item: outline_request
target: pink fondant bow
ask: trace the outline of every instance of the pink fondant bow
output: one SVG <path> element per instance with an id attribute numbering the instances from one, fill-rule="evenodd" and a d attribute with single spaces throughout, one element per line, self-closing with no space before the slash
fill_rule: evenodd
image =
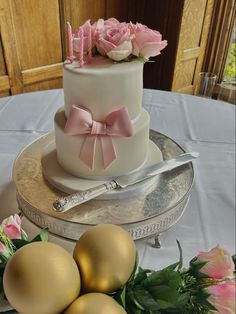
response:
<path id="1" fill-rule="evenodd" d="M 132 124 L 127 110 L 125 107 L 123 107 L 108 114 L 104 122 L 100 122 L 93 120 L 92 115 L 90 111 L 84 108 L 72 104 L 69 114 L 65 127 L 64 132 L 69 135 L 76 135 L 87 134 L 79 154 L 80 159 L 92 169 L 93 169 L 94 165 L 94 161 L 96 142 L 98 135 L 101 139 L 103 158 L 104 168 L 107 168 L 116 158 L 116 154 L 114 146 L 112 140 L 112 136 L 128 137 L 132 136 L 133 132 Z"/>

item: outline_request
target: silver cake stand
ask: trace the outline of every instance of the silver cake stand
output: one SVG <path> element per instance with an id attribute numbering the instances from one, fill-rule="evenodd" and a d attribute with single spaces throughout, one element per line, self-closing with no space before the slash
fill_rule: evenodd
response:
<path id="1" fill-rule="evenodd" d="M 49 133 L 40 137 L 25 148 L 16 159 L 13 170 L 13 179 L 16 187 L 17 195 L 17 199 L 20 211 L 33 223 L 42 228 L 48 228 L 49 232 L 71 240 L 76 240 L 89 228 L 94 225 L 101 223 L 110 223 L 120 225 L 130 233 L 134 240 L 147 237 L 151 237 L 155 239 L 154 245 L 159 246 L 158 236 L 167 230 L 176 223 L 180 219 L 186 208 L 190 196 L 190 192 L 193 184 L 194 174 L 192 163 L 177 168 L 161 175 L 155 188 L 144 192 L 129 198 L 113 200 L 93 200 L 76 207 L 65 213 L 58 213 L 53 210 L 52 205 L 54 201 L 65 194 L 52 186 L 45 180 L 42 173 L 41 158 L 44 147 L 54 139 L 54 133 Z M 185 152 L 177 143 L 167 136 L 151 130 L 150 133 L 150 138 L 160 149 L 163 155 L 163 159 L 167 159 Z"/>

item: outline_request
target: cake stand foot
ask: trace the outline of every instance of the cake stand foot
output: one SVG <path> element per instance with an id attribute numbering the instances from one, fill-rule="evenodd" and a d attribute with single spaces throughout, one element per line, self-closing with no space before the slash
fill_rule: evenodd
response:
<path id="1" fill-rule="evenodd" d="M 155 235 L 151 238 L 149 239 L 149 243 L 152 247 L 157 248 L 161 248 L 161 243 L 160 238 L 161 234 L 157 234 Z"/>

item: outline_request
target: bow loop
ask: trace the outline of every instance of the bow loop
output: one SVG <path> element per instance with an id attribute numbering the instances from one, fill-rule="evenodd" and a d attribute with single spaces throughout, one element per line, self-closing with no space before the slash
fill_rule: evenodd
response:
<path id="1" fill-rule="evenodd" d="M 89 133 L 91 126 L 93 122 L 91 113 L 86 109 L 72 104 L 69 114 L 64 130 L 65 134 L 72 135 L 85 134 Z"/>
<path id="2" fill-rule="evenodd" d="M 93 170 L 94 165 L 94 161 L 96 142 L 98 135 L 101 139 L 102 149 L 103 156 L 104 168 L 107 168 L 116 158 L 116 154 L 114 146 L 112 140 L 112 136 L 128 137 L 132 136 L 133 132 L 132 124 L 127 110 L 125 107 L 116 110 L 108 114 L 108 115 L 103 122 L 93 120 L 91 112 L 85 108 L 74 105 L 72 105 L 70 111 L 65 127 L 64 132 L 69 135 L 76 135 L 87 134 L 87 135 L 81 148 L 79 158 Z"/>
<path id="3" fill-rule="evenodd" d="M 105 120 L 107 127 L 108 133 L 109 135 L 118 136 L 130 137 L 133 133 L 133 130 L 128 111 L 126 107 L 123 107 L 119 109 L 110 113 Z"/>

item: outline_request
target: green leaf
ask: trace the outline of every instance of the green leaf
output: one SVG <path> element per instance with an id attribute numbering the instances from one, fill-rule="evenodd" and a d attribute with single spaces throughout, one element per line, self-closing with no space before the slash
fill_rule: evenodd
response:
<path id="1" fill-rule="evenodd" d="M 147 278 L 147 274 L 148 274 L 153 271 L 151 271 L 148 269 L 143 269 L 140 267 L 139 266 L 138 272 L 135 277 L 133 282 L 135 285 L 139 284 Z"/>
<path id="2" fill-rule="evenodd" d="M 179 262 L 175 262 L 177 263 L 174 263 L 162 269 L 163 270 L 174 271 L 177 267 L 179 264 Z"/>
<path id="3" fill-rule="evenodd" d="M 3 293 L 4 292 L 3 285 L 3 280 L 1 275 L 0 280 L 0 293 Z"/>
<path id="4" fill-rule="evenodd" d="M 29 241 L 28 240 L 20 239 L 13 239 L 11 240 L 15 248 L 15 250 L 17 250 L 24 246 L 24 245 L 29 244 Z"/>
<path id="5" fill-rule="evenodd" d="M 8 260 L 9 258 L 5 256 L 1 251 L 0 254 L 0 259 L 1 263 L 0 264 L 5 264 Z"/>
<path id="6" fill-rule="evenodd" d="M 234 263 L 234 267 L 235 271 L 234 272 L 236 271 L 236 255 L 235 253 L 232 257 L 232 259 Z"/>
<path id="7" fill-rule="evenodd" d="M 165 269 L 155 272 L 154 272 L 143 281 L 142 285 L 148 289 L 149 289 L 150 286 L 167 285 L 173 288 L 177 288 L 176 289 L 180 286 L 181 282 L 181 278 L 180 274 L 175 271 L 165 268 Z"/>
<path id="8" fill-rule="evenodd" d="M 177 301 L 180 295 L 178 291 L 166 285 L 162 285 L 162 286 L 149 287 L 149 292 L 155 300 L 161 300 L 165 301 L 169 303 L 169 307 L 170 305 L 174 305 Z"/>
<path id="9" fill-rule="evenodd" d="M 175 307 L 178 308 L 184 307 L 188 302 L 190 297 L 190 292 L 187 292 L 180 294 L 178 300 L 176 302 Z"/>
<path id="10" fill-rule="evenodd" d="M 190 275 L 191 275 L 197 278 L 208 278 L 208 276 L 202 273 L 201 272 L 201 268 L 208 262 L 204 261 L 199 261 L 197 257 L 194 257 L 190 262 L 190 267 L 188 271 Z"/>
<path id="11" fill-rule="evenodd" d="M 48 234 L 49 236 L 48 231 L 48 229 L 46 228 L 44 229 L 42 229 L 38 235 L 29 242 L 33 243 L 31 242 L 43 241 L 47 242 L 48 240 Z"/>
<path id="12" fill-rule="evenodd" d="M 182 270 L 183 264 L 183 255 L 181 246 L 179 241 L 177 240 L 176 239 L 178 247 L 180 256 L 179 259 L 179 263 L 177 271 L 178 269 L 178 272 L 181 268 Z"/>
<path id="13" fill-rule="evenodd" d="M 127 283 L 132 282 L 133 281 L 137 270 L 138 264 L 138 253 L 136 253 L 136 256 L 134 269 Z"/>
<path id="14" fill-rule="evenodd" d="M 21 239 L 28 241 L 29 240 L 27 235 L 23 229 L 21 229 Z"/>
<path id="15" fill-rule="evenodd" d="M 150 293 L 144 288 L 140 286 L 135 286 L 133 290 L 133 295 L 136 306 L 138 304 L 140 309 L 153 311 L 157 310 L 161 309 L 160 308 L 159 304 L 155 301 Z"/>
<path id="16" fill-rule="evenodd" d="M 140 310 L 144 310 L 143 306 L 138 302 L 135 296 L 134 291 L 133 289 L 128 289 L 127 294 L 127 302 L 130 301 L 128 302 L 132 304 L 133 303 L 136 307 L 136 308 Z"/>
<path id="17" fill-rule="evenodd" d="M 121 289 L 116 293 L 114 297 L 119 304 L 125 309 L 126 309 L 126 287 L 128 286 L 124 285 L 122 289 Z"/>

